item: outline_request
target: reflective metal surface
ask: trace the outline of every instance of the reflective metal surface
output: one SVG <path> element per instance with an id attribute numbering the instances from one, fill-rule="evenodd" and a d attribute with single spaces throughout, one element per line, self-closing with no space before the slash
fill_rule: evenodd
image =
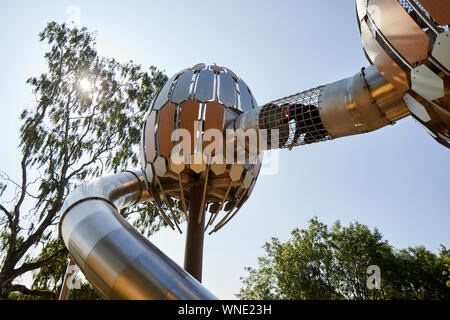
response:
<path id="1" fill-rule="evenodd" d="M 389 54 L 385 52 L 384 48 L 376 39 L 373 35 L 366 21 L 362 21 L 360 25 L 362 43 L 365 49 L 366 54 L 370 60 L 377 68 L 386 80 L 390 81 L 397 89 L 404 92 L 408 90 L 409 88 L 408 78 L 406 73 L 392 58 Z"/>
<path id="2" fill-rule="evenodd" d="M 153 110 L 159 110 L 168 100 L 168 96 L 174 82 L 176 78 L 176 75 L 175 75 L 167 81 L 159 93 L 152 107 Z"/>
<path id="3" fill-rule="evenodd" d="M 234 106 L 236 103 L 236 89 L 234 80 L 230 74 L 226 73 L 220 73 L 219 76 L 219 90 L 218 95 L 219 101 L 228 107 Z"/>
<path id="4" fill-rule="evenodd" d="M 239 79 L 238 83 L 240 95 L 240 106 L 242 110 L 247 111 L 251 109 L 252 107 L 252 103 L 249 91 L 248 90 L 247 86 L 244 82 L 243 80 Z"/>
<path id="5" fill-rule="evenodd" d="M 437 59 L 439 63 L 443 66 L 449 71 L 450 71 L 450 31 L 448 31 L 438 35 L 436 39 L 435 44 L 432 51 L 432 56 Z"/>
<path id="6" fill-rule="evenodd" d="M 152 161 L 154 160 L 156 155 L 155 136 L 155 129 L 156 113 L 151 113 L 142 131 L 143 133 L 141 138 L 142 142 L 142 148 L 141 153 L 143 156 L 145 152 L 146 161 Z"/>
<path id="7" fill-rule="evenodd" d="M 370 66 L 352 77 L 335 82 L 324 87 L 321 96 L 319 106 L 319 112 L 325 128 L 330 134 L 332 138 L 341 137 L 375 130 L 393 122 L 408 115 L 409 112 L 402 99 L 402 94 L 379 73 L 374 66 Z"/>
<path id="8" fill-rule="evenodd" d="M 422 105 L 410 95 L 406 94 L 404 97 L 404 100 L 407 105 L 409 110 L 417 117 L 424 122 L 427 122 L 431 120 L 430 116 L 429 115 L 423 105 Z"/>
<path id="9" fill-rule="evenodd" d="M 420 0 L 419 2 L 440 25 L 445 25 L 450 24 L 450 9 L 449 5 L 448 0 Z"/>
<path id="10" fill-rule="evenodd" d="M 237 136 L 238 141 L 228 141 L 223 129 L 245 111 L 257 109 L 258 105 L 247 84 L 228 68 L 215 65 L 196 64 L 177 73 L 172 83 L 162 89 L 163 96 L 169 96 L 162 106 L 158 94 L 156 106 L 146 115 L 144 127 L 141 166 L 147 178 L 146 186 L 163 197 L 165 203 L 179 201 L 187 208 L 192 194 L 192 185 L 199 181 L 207 183 L 208 187 L 203 194 L 202 201 L 205 207 L 227 200 L 238 199 L 244 182 L 244 176 L 247 171 L 252 171 L 255 163 L 249 159 L 254 155 L 248 149 L 247 143 L 249 139 L 243 136 Z M 249 164 L 238 180 L 232 181 L 230 174 L 232 165 L 238 158 Z M 223 158 L 224 163 L 209 162 L 220 153 Z M 171 160 L 173 154 L 180 160 L 178 164 Z M 258 178 L 254 177 L 253 181 L 245 180 L 245 187 Z M 170 217 L 160 210 L 161 216 L 165 219 Z M 176 221 L 167 220 L 176 227 Z M 247 201 L 245 196 L 239 205 Z M 155 120 L 158 124 L 151 130 Z M 289 126 L 285 124 L 287 131 Z"/>
<path id="11" fill-rule="evenodd" d="M 375 65 L 385 79 L 404 95 L 408 95 L 406 99 L 414 106 L 422 105 L 429 116 L 425 116 L 420 107 L 411 107 L 425 119 L 431 118 L 426 122 L 422 121 L 419 116 L 413 114 L 417 121 L 425 126 L 442 145 L 449 146 L 450 126 L 450 118 L 447 113 L 450 112 L 450 96 L 449 92 L 450 80 L 450 36 L 449 32 L 450 14 L 449 0 L 356 0 L 356 6 L 357 20 L 361 35 L 362 44 L 368 60 Z M 395 107 L 387 102 L 384 110 L 378 100 L 374 97 L 388 120 L 400 118 L 409 112 L 409 109 Z M 419 104 L 414 103 L 410 98 L 416 100 Z"/>
<path id="12" fill-rule="evenodd" d="M 228 124 L 228 128 L 248 130 L 248 129 L 267 130 L 266 140 L 268 144 L 271 132 L 277 129 L 279 134 L 278 147 L 283 148 L 289 147 L 372 131 L 380 128 L 408 115 L 409 111 L 402 98 L 402 94 L 380 74 L 373 65 L 350 77 L 316 88 L 268 103 L 260 108 L 251 110 L 242 114 L 233 122 Z M 292 106 L 301 106 L 298 111 Z M 277 148 L 271 144 L 270 148 Z"/>
<path id="13" fill-rule="evenodd" d="M 424 65 L 420 65 L 412 70 L 411 77 L 411 89 L 425 98 L 429 100 L 439 99 L 444 96 L 444 81 L 435 73 L 431 69 Z"/>
<path id="14" fill-rule="evenodd" d="M 411 64 L 426 58 L 429 44 L 429 38 L 426 34 L 409 15 L 407 11 L 402 7 L 399 1 L 389 0 L 369 0 L 369 2 L 367 10 L 372 20 L 381 33 L 402 57 L 407 60 Z"/>
<path id="15" fill-rule="evenodd" d="M 195 99 L 201 102 L 204 102 L 212 100 L 214 96 L 214 73 L 212 70 L 207 69 L 200 71 L 200 72 L 198 76 L 197 83 L 195 91 Z"/>
<path id="16" fill-rule="evenodd" d="M 173 129 L 173 125 L 175 117 L 176 106 L 172 103 L 168 103 L 160 109 L 158 120 L 158 145 L 159 155 L 168 157 L 171 153 L 173 148 L 173 142 L 171 136 Z M 167 124 L 173 124 L 171 126 Z M 147 137 L 150 139 L 152 137 Z"/>
<path id="17" fill-rule="evenodd" d="M 180 75 L 175 85 L 171 98 L 171 102 L 178 103 L 180 103 L 184 101 L 188 98 L 190 90 L 192 78 L 194 74 L 194 70 L 188 70 Z"/>
<path id="18" fill-rule="evenodd" d="M 120 209 L 138 202 L 152 199 L 145 186 L 141 171 L 120 173 L 112 176 L 103 177 L 82 185 L 72 191 L 65 202 L 59 226 L 60 234 L 70 253 L 90 283 L 107 299 L 215 299 L 217 298 L 174 262 L 152 244 L 129 224 L 119 213 Z"/>

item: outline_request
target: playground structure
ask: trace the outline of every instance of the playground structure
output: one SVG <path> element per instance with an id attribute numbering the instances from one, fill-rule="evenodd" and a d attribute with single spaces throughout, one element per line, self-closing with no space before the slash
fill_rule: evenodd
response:
<path id="1" fill-rule="evenodd" d="M 201 285 L 204 232 L 211 226 L 211 233 L 219 231 L 234 217 L 249 197 L 259 175 L 264 149 L 289 148 L 377 130 L 407 116 L 412 116 L 440 144 L 450 148 L 450 39 L 448 27 L 450 23 L 450 5 L 444 0 L 356 0 L 356 15 L 365 54 L 371 65 L 362 69 L 353 76 L 259 106 L 247 84 L 230 69 L 214 65 L 199 64 L 181 71 L 169 79 L 153 101 L 144 120 L 141 143 L 141 170 L 131 171 L 97 179 L 79 186 L 70 193 L 63 207 L 59 226 L 60 234 L 73 259 L 86 277 L 106 299 L 215 299 L 214 295 Z M 182 212 L 187 223 L 184 270 L 175 263 L 132 227 L 119 213 L 121 209 L 141 201 L 153 201 L 168 226 L 181 232 L 178 211 Z M 60 298 L 65 299 L 68 295 L 68 273 Z M 254 132 L 255 141 L 248 140 L 247 132 Z"/>

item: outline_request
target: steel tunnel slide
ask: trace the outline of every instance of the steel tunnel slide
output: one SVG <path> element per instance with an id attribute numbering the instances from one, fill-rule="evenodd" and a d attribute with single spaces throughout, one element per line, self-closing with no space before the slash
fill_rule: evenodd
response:
<path id="1" fill-rule="evenodd" d="M 70 254 L 89 282 L 107 299 L 156 299 L 160 300 L 171 299 L 193 300 L 197 299 L 204 300 L 217 299 L 213 294 L 162 252 L 134 228 L 120 215 L 119 210 L 144 200 L 152 200 L 145 186 L 141 171 L 119 173 L 111 176 L 102 177 L 78 187 L 70 193 L 62 209 L 63 214 L 60 220 L 59 232 Z"/>

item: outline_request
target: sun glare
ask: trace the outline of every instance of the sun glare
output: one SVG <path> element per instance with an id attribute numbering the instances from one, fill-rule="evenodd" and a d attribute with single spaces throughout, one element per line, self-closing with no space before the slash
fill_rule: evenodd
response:
<path id="1" fill-rule="evenodd" d="M 81 79 L 79 83 L 80 87 L 83 91 L 90 91 L 92 86 L 90 82 L 87 78 L 82 78 L 84 79 Z"/>

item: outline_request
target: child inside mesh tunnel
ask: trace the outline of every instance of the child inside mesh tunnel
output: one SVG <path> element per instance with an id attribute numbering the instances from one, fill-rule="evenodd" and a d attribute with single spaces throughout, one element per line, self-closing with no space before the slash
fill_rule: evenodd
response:
<path id="1" fill-rule="evenodd" d="M 281 124 L 287 124 L 293 119 L 295 123 L 295 132 L 292 141 L 288 147 L 290 151 L 295 145 L 312 143 L 323 139 L 327 133 L 321 121 L 318 108 L 314 105 L 306 105 L 299 103 L 287 104 L 282 105 L 281 110 L 287 116 L 281 120 Z M 299 137 L 303 134 L 303 141 L 298 141 Z"/>

